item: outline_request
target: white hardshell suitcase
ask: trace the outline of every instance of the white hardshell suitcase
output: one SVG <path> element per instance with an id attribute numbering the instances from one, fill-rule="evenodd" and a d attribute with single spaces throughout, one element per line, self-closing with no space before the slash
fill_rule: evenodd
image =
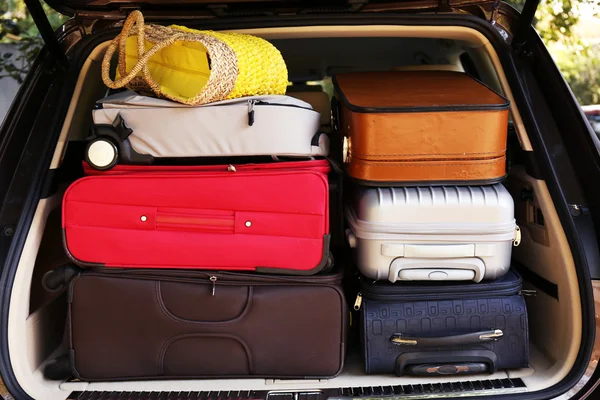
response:
<path id="1" fill-rule="evenodd" d="M 484 279 L 494 279 L 504 275 L 510 267 L 512 246 L 520 243 L 520 231 L 514 220 L 514 201 L 503 185 L 498 184 L 490 186 L 431 187 L 358 188 L 353 202 L 345 211 L 350 229 L 346 233 L 350 246 L 354 248 L 358 267 L 362 274 L 370 279 L 396 281 L 435 280 L 470 280 L 478 282 Z"/>
<path id="2" fill-rule="evenodd" d="M 329 137 L 320 131 L 320 114 L 309 104 L 293 97 L 280 95 L 248 97 L 222 101 L 200 106 L 190 106 L 166 100 L 139 95 L 131 91 L 125 91 L 107 97 L 98 102 L 93 112 L 94 129 L 96 138 L 89 143 L 85 160 L 97 169 L 109 169 L 118 162 L 129 164 L 147 164 L 161 158 L 228 157 L 237 156 L 278 156 L 306 158 L 329 155 Z"/>

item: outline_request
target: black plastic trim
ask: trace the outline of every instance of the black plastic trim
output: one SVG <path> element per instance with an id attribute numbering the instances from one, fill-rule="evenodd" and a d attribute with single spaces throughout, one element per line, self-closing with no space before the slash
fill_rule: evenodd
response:
<path id="1" fill-rule="evenodd" d="M 94 134 L 98 137 L 107 136 L 112 138 L 119 142 L 125 141 L 134 130 L 127 128 L 120 114 L 118 114 L 112 124 L 94 124 L 93 127 Z"/>
<path id="2" fill-rule="evenodd" d="M 525 165 L 525 169 L 526 173 L 535 179 L 540 180 L 544 180 L 543 174 L 538 165 L 536 159 L 534 151 L 524 151 L 522 152 L 524 159 Z"/>
<path id="3" fill-rule="evenodd" d="M 521 12 L 518 25 L 517 30 L 514 35 L 512 43 L 514 49 L 518 52 L 522 51 L 527 42 L 529 35 L 531 26 L 533 22 L 540 0 L 526 0 Z"/>
<path id="4" fill-rule="evenodd" d="M 528 268 L 518 263 L 513 262 L 513 267 L 517 269 L 523 278 L 523 280 L 530 283 L 538 289 L 559 301 L 558 285 L 544 278 L 535 272 Z"/>
<path id="5" fill-rule="evenodd" d="M 114 122 L 113 121 L 113 125 L 118 136 L 121 140 L 121 141 L 125 141 L 133 132 L 133 130 L 129 128 L 125 125 L 125 123 L 120 114 L 118 114 Z"/>
<path id="6" fill-rule="evenodd" d="M 65 55 L 64 51 L 61 47 L 48 19 L 40 1 L 41 0 L 23 0 L 42 37 L 46 45 L 54 58 L 55 56 L 61 69 L 66 69 L 69 63 Z"/>
<path id="7" fill-rule="evenodd" d="M 47 177 L 44 182 L 42 191 L 41 196 L 42 199 L 51 197 L 57 191 L 59 182 L 59 169 L 51 169 L 48 173 Z"/>

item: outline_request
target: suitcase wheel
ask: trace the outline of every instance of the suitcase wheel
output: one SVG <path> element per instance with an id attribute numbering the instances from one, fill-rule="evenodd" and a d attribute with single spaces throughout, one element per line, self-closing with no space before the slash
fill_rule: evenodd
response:
<path id="1" fill-rule="evenodd" d="M 333 256 L 331 252 L 329 252 L 327 260 L 327 263 L 324 268 L 319 272 L 324 273 L 331 271 L 335 265 Z"/>
<path id="2" fill-rule="evenodd" d="M 72 376 L 71 366 L 70 361 L 68 356 L 61 356 L 49 362 L 44 368 L 43 374 L 46 379 L 53 380 L 64 380 Z"/>
<path id="3" fill-rule="evenodd" d="M 49 271 L 44 274 L 42 278 L 42 285 L 46 291 L 51 292 L 55 292 L 60 290 L 70 282 L 70 281 L 80 270 L 76 267 L 72 265 L 64 265 L 66 266 L 61 266 L 54 270 Z"/>
<path id="4" fill-rule="evenodd" d="M 85 156 L 86 162 L 95 169 L 100 170 L 107 170 L 113 167 L 118 162 L 118 147 L 108 138 L 101 137 L 93 140 L 87 145 Z"/>

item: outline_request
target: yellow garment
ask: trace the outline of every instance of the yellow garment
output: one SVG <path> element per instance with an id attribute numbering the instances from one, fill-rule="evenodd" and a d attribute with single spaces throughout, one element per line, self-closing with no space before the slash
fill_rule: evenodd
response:
<path id="1" fill-rule="evenodd" d="M 206 48 L 200 42 L 189 42 L 179 41 L 163 49 L 149 59 L 148 66 L 151 76 L 161 85 L 161 90 L 176 97 L 191 98 L 201 91 L 207 83 L 210 72 Z M 137 36 L 131 36 L 127 39 L 126 48 L 126 71 L 129 72 L 138 61 Z M 152 47 L 153 43 L 145 40 L 145 50 L 147 51 Z M 120 77 L 117 70 L 117 78 Z"/>
<path id="2" fill-rule="evenodd" d="M 223 99 L 231 99 L 248 96 L 275 94 L 285 94 L 288 81 L 286 65 L 281 54 L 272 44 L 265 40 L 251 35 L 231 33 L 222 33 L 211 31 L 199 31 L 182 26 L 172 25 L 173 31 L 181 31 L 193 34 L 202 34 L 211 36 L 223 42 L 234 51 L 237 61 L 237 74 L 234 87 Z M 178 41 L 160 50 L 150 58 L 147 65 L 151 76 L 160 86 L 160 91 L 168 97 L 187 104 L 186 99 L 192 99 L 202 91 L 207 83 L 211 72 L 210 57 L 205 46 L 201 42 Z M 138 61 L 137 35 L 127 37 L 125 53 L 126 57 L 126 72 L 130 72 Z M 156 45 L 146 38 L 144 43 L 146 52 Z M 117 71 L 117 80 L 121 76 Z M 141 72 L 136 76 L 142 76 Z"/>
<path id="3" fill-rule="evenodd" d="M 223 41 L 235 52 L 238 63 L 238 74 L 235 87 L 228 97 L 229 99 L 247 96 L 275 94 L 286 94 L 288 80 L 287 67 L 280 52 L 270 42 L 258 37 L 244 34 L 230 33 L 222 33 L 211 31 L 198 31 L 181 26 L 173 25 L 172 28 L 192 33 L 201 33 L 213 36 Z"/>

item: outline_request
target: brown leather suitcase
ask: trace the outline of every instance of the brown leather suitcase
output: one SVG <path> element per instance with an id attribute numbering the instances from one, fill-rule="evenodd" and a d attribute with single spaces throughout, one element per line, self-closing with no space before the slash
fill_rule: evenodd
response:
<path id="1" fill-rule="evenodd" d="M 506 173 L 506 150 L 509 101 L 483 84 L 464 73 L 448 71 L 392 71 L 388 72 L 357 72 L 338 74 L 333 78 L 336 94 L 332 110 L 334 129 L 341 132 L 343 142 L 343 159 L 350 176 L 366 185 L 387 186 L 398 184 L 406 185 L 459 184 L 491 184 L 503 179 Z"/>
<path id="2" fill-rule="evenodd" d="M 83 380 L 171 379 L 213 377 L 249 377 L 286 378 L 333 377 L 341 371 L 344 361 L 348 310 L 341 287 L 342 272 L 307 277 L 269 276 L 239 273 L 188 271 L 146 272 L 111 273 L 81 272 L 72 279 L 69 288 L 70 346 L 70 363 L 74 376 Z"/>

